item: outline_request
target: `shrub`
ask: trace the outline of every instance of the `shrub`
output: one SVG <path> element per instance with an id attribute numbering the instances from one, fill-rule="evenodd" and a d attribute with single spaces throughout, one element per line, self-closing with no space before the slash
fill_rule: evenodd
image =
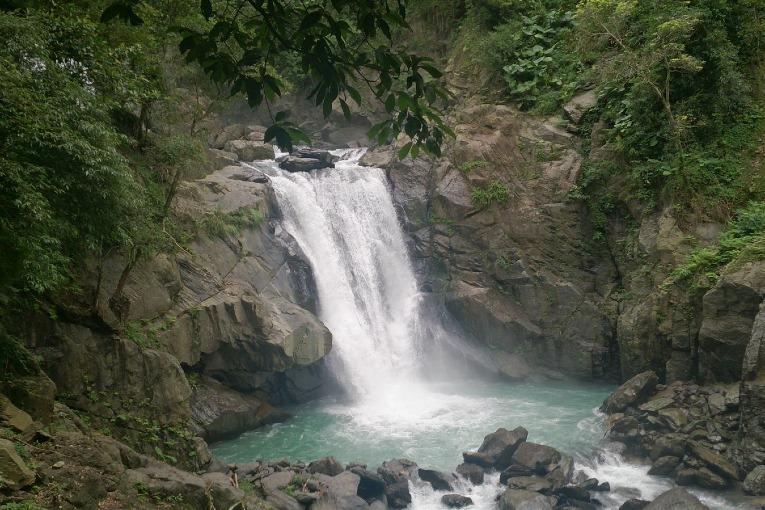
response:
<path id="1" fill-rule="evenodd" d="M 509 197 L 509 191 L 506 185 L 500 181 L 494 180 L 485 187 L 484 188 L 478 187 L 473 188 L 471 192 L 471 197 L 475 206 L 479 208 L 485 208 L 494 203 L 506 203 Z"/>

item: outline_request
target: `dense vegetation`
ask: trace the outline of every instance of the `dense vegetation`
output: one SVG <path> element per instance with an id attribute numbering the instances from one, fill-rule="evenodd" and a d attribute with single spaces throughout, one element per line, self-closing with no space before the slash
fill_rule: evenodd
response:
<path id="1" fill-rule="evenodd" d="M 393 43 L 393 30 L 407 30 L 405 6 L 399 1 L 240 2 L 238 9 L 229 9 L 229 3 L 191 0 L 162 0 L 158 2 L 100 0 L 95 2 L 0 1 L 0 82 L 0 253 L 0 366 L 3 374 L 32 368 L 33 363 L 8 330 L 20 333 L 23 321 L 16 320 L 31 308 L 41 308 L 51 296 L 78 292 L 74 273 L 88 261 L 97 264 L 109 253 L 124 253 L 123 283 L 138 261 L 160 251 L 172 251 L 182 244 L 183 230 L 170 216 L 179 181 L 207 164 L 203 147 L 211 121 L 233 95 L 241 94 L 252 107 L 269 104 L 284 91 L 303 87 L 326 116 L 336 103 L 350 116 L 349 100 L 362 104 L 362 85 L 370 90 L 363 95 L 381 100 L 391 118 L 372 129 L 381 142 L 405 133 L 411 140 L 400 153 L 437 152 L 449 131 L 435 106 L 447 97 L 437 79 L 442 74 L 424 57 L 420 57 Z M 265 138 L 285 147 L 307 138 L 289 119 L 289 112 L 275 112 Z M 108 304 L 119 318 L 123 303 L 120 283 Z M 230 227 L 212 217 L 197 227 L 220 232 Z"/>

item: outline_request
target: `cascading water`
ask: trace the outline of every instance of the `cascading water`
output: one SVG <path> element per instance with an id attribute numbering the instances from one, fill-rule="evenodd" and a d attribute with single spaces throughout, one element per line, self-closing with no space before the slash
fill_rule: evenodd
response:
<path id="1" fill-rule="evenodd" d="M 574 456 L 579 470 L 612 484 L 612 491 L 599 496 L 604 508 L 615 509 L 629 497 L 653 498 L 672 486 L 668 480 L 647 475 L 648 467 L 627 462 L 608 445 L 602 445 L 603 424 L 593 410 L 608 394 L 612 387 L 568 384 L 510 384 L 496 381 L 476 380 L 455 372 L 457 364 L 436 364 L 433 355 L 434 344 L 449 344 L 448 352 L 462 352 L 480 363 L 480 357 L 426 312 L 383 170 L 357 165 L 364 149 L 333 151 L 342 158 L 334 168 L 305 173 L 286 173 L 273 161 L 255 165 L 269 175 L 283 215 L 283 227 L 295 238 L 314 269 L 321 318 L 333 334 L 332 369 L 350 398 L 329 398 L 293 409 L 293 420 L 247 433 L 234 440 L 214 446 L 215 454 L 232 461 L 246 462 L 259 458 L 288 457 L 305 460 L 333 454 L 343 462 L 359 461 L 373 466 L 392 457 L 411 457 L 422 466 L 451 471 L 461 460 L 460 451 L 477 448 L 483 436 L 499 427 L 526 426 L 530 440 L 552 445 Z M 498 492 L 502 491 L 494 474 L 479 488 L 462 482 L 454 489 L 473 498 L 475 510 L 495 510 Z M 441 495 L 424 482 L 412 484 L 412 510 L 442 509 Z M 695 491 L 712 508 L 744 508 L 706 493 Z M 431 376 L 434 362 L 443 377 L 435 382 Z"/>
<path id="2" fill-rule="evenodd" d="M 359 167 L 358 160 L 364 151 L 344 152 L 336 168 L 310 173 L 275 173 L 272 181 L 284 219 L 283 226 L 297 241 L 314 269 L 321 318 L 333 334 L 333 352 L 330 362 L 343 387 L 349 390 L 357 401 L 385 399 L 404 383 L 411 387 L 418 380 L 419 344 L 416 335 L 420 296 L 384 173 L 380 169 Z"/>

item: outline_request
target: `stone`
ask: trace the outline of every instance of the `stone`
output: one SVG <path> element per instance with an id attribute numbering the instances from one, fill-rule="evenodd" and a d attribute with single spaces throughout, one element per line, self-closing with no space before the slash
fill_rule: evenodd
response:
<path id="1" fill-rule="evenodd" d="M 538 492 L 546 492 L 552 490 L 552 483 L 544 478 L 539 476 L 523 476 L 519 477 L 514 477 L 507 480 L 507 486 L 511 489 L 520 489 Z"/>
<path id="2" fill-rule="evenodd" d="M 232 165 L 239 165 L 238 157 L 236 153 L 211 148 L 206 151 L 213 171 L 216 171 Z M 204 177 L 203 175 L 199 175 L 199 177 Z"/>
<path id="3" fill-rule="evenodd" d="M 650 451 L 650 458 L 654 461 L 661 457 L 670 456 L 681 458 L 685 455 L 687 444 L 686 439 L 676 436 L 662 436 L 655 441 Z"/>
<path id="4" fill-rule="evenodd" d="M 507 482 L 510 478 L 522 476 L 530 476 L 534 474 L 534 470 L 528 467 L 519 465 L 517 464 L 513 464 L 501 472 L 500 477 L 500 482 L 507 485 Z"/>
<path id="5" fill-rule="evenodd" d="M 573 476 L 574 466 L 573 458 L 568 455 L 562 454 L 560 459 L 555 465 L 548 467 L 549 470 L 545 477 L 552 485 L 554 489 L 558 489 L 567 485 L 571 482 Z"/>
<path id="6" fill-rule="evenodd" d="M 281 471 L 272 474 L 262 479 L 261 482 L 263 489 L 267 494 L 283 489 L 291 483 L 295 475 L 292 471 Z"/>
<path id="7" fill-rule="evenodd" d="M 0 438 L 0 479 L 4 485 L 13 490 L 17 490 L 27 486 L 34 482 L 36 478 L 35 474 L 26 464 L 16 451 L 13 442 Z"/>
<path id="8" fill-rule="evenodd" d="M 574 96 L 563 108 L 566 115 L 574 124 L 579 124 L 584 113 L 597 104 L 597 94 L 593 89 Z"/>
<path id="9" fill-rule="evenodd" d="M 302 148 L 293 152 L 291 155 L 300 158 L 314 159 L 320 161 L 328 166 L 338 161 L 340 159 L 326 150 L 310 148 Z"/>
<path id="10" fill-rule="evenodd" d="M 639 410 L 650 412 L 657 412 L 660 410 L 673 405 L 676 401 L 670 397 L 662 397 L 653 399 L 639 406 Z"/>
<path id="11" fill-rule="evenodd" d="M 635 498 L 631 498 L 624 502 L 619 508 L 619 510 L 642 510 L 650 504 L 650 502 L 645 500 Z M 677 510 L 681 510 L 678 507 Z"/>
<path id="12" fill-rule="evenodd" d="M 412 500 L 408 482 L 409 481 L 403 480 L 390 485 L 385 488 L 385 494 L 389 507 L 395 509 L 403 509 L 410 505 Z"/>
<path id="13" fill-rule="evenodd" d="M 597 492 L 609 492 L 611 489 L 610 483 L 607 481 L 598 484 L 597 488 L 592 489 Z"/>
<path id="14" fill-rule="evenodd" d="M 309 473 L 319 473 L 334 477 L 334 476 L 338 475 L 344 471 L 342 464 L 333 456 L 328 456 L 314 461 L 309 464 L 307 469 Z"/>
<path id="15" fill-rule="evenodd" d="M 654 371 L 646 371 L 634 376 L 623 384 L 605 400 L 600 409 L 604 412 L 610 414 L 618 412 L 622 412 L 629 407 L 635 407 L 645 402 L 654 390 L 658 382 L 658 377 Z"/>
<path id="16" fill-rule="evenodd" d="M 205 439 L 212 442 L 231 437 L 263 425 L 285 421 L 290 415 L 251 395 L 245 395 L 232 389 L 209 377 L 204 376 L 200 378 L 194 386 L 190 403 L 191 407 L 191 417 Z"/>
<path id="17" fill-rule="evenodd" d="M 212 136 L 209 142 L 210 147 L 217 149 L 223 149 L 226 143 L 232 140 L 243 138 L 247 134 L 248 128 L 241 124 L 233 124 L 225 127 L 218 133 L 216 135 Z"/>
<path id="18" fill-rule="evenodd" d="M 275 491 L 266 495 L 266 502 L 275 510 L 302 510 L 303 508 L 301 504 L 296 499 L 282 491 Z M 333 506 L 332 508 L 338 508 Z"/>
<path id="19" fill-rule="evenodd" d="M 560 452 L 553 448 L 548 446 L 529 442 L 524 442 L 518 447 L 513 455 L 513 463 L 521 465 L 530 468 L 537 474 L 544 475 L 550 472 L 562 458 Z"/>
<path id="20" fill-rule="evenodd" d="M 695 469 L 691 468 L 683 468 L 678 471 L 676 477 L 676 481 L 678 485 L 685 486 L 693 485 L 709 489 L 720 490 L 728 488 L 730 483 L 710 470 L 706 468 Z"/>
<path id="21" fill-rule="evenodd" d="M 747 475 L 743 483 L 743 489 L 748 494 L 756 496 L 761 496 L 765 495 L 765 465 L 758 465 Z"/>
<path id="22" fill-rule="evenodd" d="M 0 424 L 10 428 L 16 432 L 21 434 L 25 434 L 32 431 L 34 423 L 29 414 L 15 406 L 8 398 L 1 394 L 0 395 Z"/>
<path id="23" fill-rule="evenodd" d="M 662 494 L 653 501 L 643 508 L 646 510 L 709 510 L 707 506 L 703 505 L 697 498 L 681 488 L 674 488 Z"/>
<path id="24" fill-rule="evenodd" d="M 723 456 L 715 452 L 696 443 L 692 443 L 690 449 L 692 454 L 704 463 L 710 469 L 719 475 L 730 481 L 739 480 L 737 468 Z"/>
<path id="25" fill-rule="evenodd" d="M 453 491 L 453 482 L 455 481 L 455 477 L 450 474 L 434 470 L 420 468 L 418 471 L 419 478 L 427 482 L 437 491 Z"/>
<path id="26" fill-rule="evenodd" d="M 536 492 L 521 490 L 508 489 L 504 492 L 499 501 L 499 510 L 552 510 L 554 506 L 554 502 L 553 498 L 548 497 Z"/>
<path id="27" fill-rule="evenodd" d="M 417 467 L 416 463 L 407 459 L 393 459 L 384 462 L 378 469 L 377 472 L 388 485 L 403 481 L 410 479 Z"/>
<path id="28" fill-rule="evenodd" d="M 523 427 L 518 427 L 511 431 L 504 428 L 500 428 L 485 437 L 481 445 L 478 450 L 478 453 L 486 455 L 492 462 L 495 468 L 501 470 L 509 466 L 512 461 L 513 455 L 520 444 L 526 441 L 529 432 Z"/>
<path id="29" fill-rule="evenodd" d="M 649 475 L 666 476 L 671 474 L 680 463 L 681 459 L 673 456 L 663 456 L 655 460 L 648 472 Z"/>
<path id="30" fill-rule="evenodd" d="M 317 159 L 296 157 L 297 156 L 288 156 L 279 162 L 279 167 L 290 172 L 308 172 L 312 170 L 316 170 L 330 167 L 334 167 L 334 163 L 328 163 Z"/>
<path id="31" fill-rule="evenodd" d="M 17 376 L 4 381 L 0 386 L 0 390 L 14 405 L 28 414 L 33 420 L 48 424 L 52 417 L 57 390 L 57 386 L 51 379 L 47 373 L 39 372 L 25 376 Z"/>
<path id="32" fill-rule="evenodd" d="M 384 494 L 386 484 L 382 477 L 378 474 L 370 471 L 363 467 L 359 466 L 353 466 L 350 470 L 352 473 L 358 475 L 360 479 L 356 494 L 367 501 L 379 498 Z"/>
<path id="33" fill-rule="evenodd" d="M 266 144 L 249 140 L 233 140 L 225 143 L 224 151 L 236 154 L 240 161 L 249 162 L 257 160 L 272 160 L 275 156 L 274 150 L 272 144 Z"/>
<path id="34" fill-rule="evenodd" d="M 469 463 L 476 464 L 486 468 L 492 468 L 494 463 L 494 459 L 490 455 L 474 451 L 462 452 L 464 462 Z"/>
<path id="35" fill-rule="evenodd" d="M 456 467 L 456 471 L 459 475 L 468 480 L 475 485 L 479 485 L 483 483 L 484 479 L 484 471 L 482 467 L 475 464 L 463 463 Z"/>
<path id="36" fill-rule="evenodd" d="M 462 508 L 473 505 L 473 500 L 469 497 L 464 496 L 457 494 L 449 494 L 442 496 L 441 501 L 443 505 L 449 508 Z"/>
<path id="37" fill-rule="evenodd" d="M 51 467 L 54 469 L 60 469 L 64 467 L 65 466 L 65 462 L 63 461 L 56 461 Z"/>
<path id="38" fill-rule="evenodd" d="M 745 351 L 742 369 L 742 380 L 740 386 L 739 402 L 740 412 L 740 432 L 741 440 L 739 445 L 738 462 L 744 471 L 751 471 L 756 465 L 765 464 L 765 416 L 765 301 L 761 306 L 752 326 L 751 335 Z"/>
<path id="39" fill-rule="evenodd" d="M 242 172 L 233 174 L 228 178 L 235 180 L 254 183 L 261 184 L 266 184 L 270 182 L 270 178 L 265 174 L 261 171 L 249 168 L 244 168 Z"/>

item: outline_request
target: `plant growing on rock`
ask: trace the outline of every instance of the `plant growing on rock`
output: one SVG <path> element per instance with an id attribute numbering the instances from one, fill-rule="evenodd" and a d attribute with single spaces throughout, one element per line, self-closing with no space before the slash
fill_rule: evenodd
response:
<path id="1" fill-rule="evenodd" d="M 485 208 L 494 203 L 506 203 L 509 197 L 509 190 L 505 184 L 498 180 L 493 180 L 485 187 L 476 187 L 471 190 L 471 197 L 474 205 L 479 208 Z"/>

